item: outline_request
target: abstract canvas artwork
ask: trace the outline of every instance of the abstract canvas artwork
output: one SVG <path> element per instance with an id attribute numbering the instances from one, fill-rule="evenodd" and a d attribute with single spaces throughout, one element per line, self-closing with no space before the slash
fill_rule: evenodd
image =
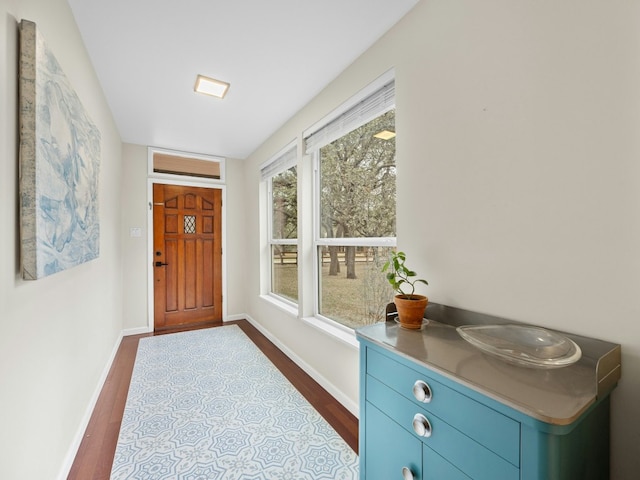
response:
<path id="1" fill-rule="evenodd" d="M 22 275 L 24 279 L 35 280 L 87 262 L 99 256 L 99 174 L 101 142 L 100 132 L 92 122 L 53 54 L 46 45 L 34 22 L 22 20 L 20 25 L 19 108 L 20 130 L 20 218 Z"/>

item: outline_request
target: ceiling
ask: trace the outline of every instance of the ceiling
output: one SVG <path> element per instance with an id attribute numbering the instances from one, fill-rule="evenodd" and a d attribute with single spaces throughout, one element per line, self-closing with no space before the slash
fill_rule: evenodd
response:
<path id="1" fill-rule="evenodd" d="M 414 6 L 419 0 L 179 0 L 68 0 L 124 142 L 241 159 L 245 158 L 336 77 Z M 227 96 L 222 99 L 196 94 L 193 90 L 198 73 L 231 83 Z"/>

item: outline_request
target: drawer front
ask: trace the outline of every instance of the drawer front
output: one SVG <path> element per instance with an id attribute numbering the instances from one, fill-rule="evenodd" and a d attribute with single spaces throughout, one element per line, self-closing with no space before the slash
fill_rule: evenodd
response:
<path id="1" fill-rule="evenodd" d="M 413 402 L 399 394 L 371 376 L 366 377 L 366 396 L 367 400 L 434 451 L 467 475 L 476 480 L 517 480 L 519 476 L 519 469 L 509 462 L 494 453 L 432 413 L 419 407 Z M 430 424 L 430 430 L 431 434 L 428 438 L 415 433 L 413 426 L 415 414 L 423 414 Z"/>
<path id="2" fill-rule="evenodd" d="M 384 480 L 403 479 L 402 471 L 404 467 L 410 470 L 414 480 L 422 480 L 422 450 L 423 446 L 419 439 L 409 433 L 371 404 L 367 402 L 365 416 L 366 421 L 365 436 L 365 451 L 360 460 L 364 459 L 364 468 L 361 460 L 360 475 L 361 480 Z M 442 477 L 442 480 L 448 477 Z"/>
<path id="3" fill-rule="evenodd" d="M 393 421 L 372 404 L 366 403 L 366 452 L 364 468 L 360 468 L 360 479 L 365 480 L 380 480 L 403 479 L 402 471 L 404 467 L 410 470 L 414 480 L 471 480 L 471 478 L 447 461 Z"/>
<path id="4" fill-rule="evenodd" d="M 507 460 L 515 466 L 519 466 L 520 456 L 520 423 L 433 379 L 431 373 L 417 365 L 415 370 L 373 349 L 367 348 L 367 374 L 394 390 L 415 405 L 442 419 L 457 429 Z M 414 397 L 413 389 L 417 380 L 427 383 L 431 396 L 429 403 L 421 402 Z"/>

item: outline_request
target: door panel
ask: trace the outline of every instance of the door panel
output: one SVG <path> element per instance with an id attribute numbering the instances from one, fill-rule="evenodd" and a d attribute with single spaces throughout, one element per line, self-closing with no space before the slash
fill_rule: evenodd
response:
<path id="1" fill-rule="evenodd" d="M 221 190 L 170 185 L 154 184 L 154 255 L 154 328 L 159 329 L 222 320 L 221 257 Z"/>

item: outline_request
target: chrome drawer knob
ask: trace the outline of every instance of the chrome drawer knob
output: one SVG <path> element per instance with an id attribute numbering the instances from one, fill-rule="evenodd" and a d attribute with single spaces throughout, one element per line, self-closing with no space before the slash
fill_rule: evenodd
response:
<path id="1" fill-rule="evenodd" d="M 416 414 L 413 419 L 413 423 L 412 424 L 414 432 L 419 436 L 427 438 L 432 435 L 432 428 L 430 423 L 428 419 L 424 415 L 420 414 Z"/>
<path id="2" fill-rule="evenodd" d="M 416 399 L 421 402 L 425 403 L 429 403 L 432 399 L 432 391 L 430 387 L 427 383 L 422 380 L 418 380 L 414 383 L 413 390 L 413 394 Z"/>
<path id="3" fill-rule="evenodd" d="M 402 468 L 402 472 L 403 480 L 413 480 L 414 478 L 413 474 L 409 468 L 405 466 L 405 467 Z"/>

